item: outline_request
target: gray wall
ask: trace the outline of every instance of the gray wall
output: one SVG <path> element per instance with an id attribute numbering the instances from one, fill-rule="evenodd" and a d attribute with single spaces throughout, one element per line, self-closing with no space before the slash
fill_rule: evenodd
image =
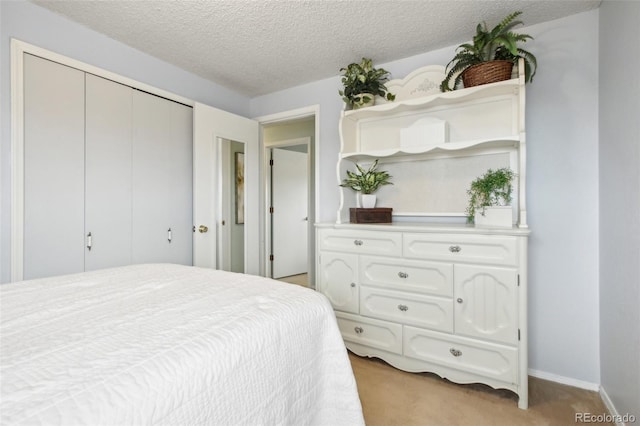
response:
<path id="1" fill-rule="evenodd" d="M 10 172 L 11 147 L 10 110 L 10 41 L 12 37 L 72 58 L 185 97 L 244 116 L 249 116 L 249 99 L 244 96 L 143 53 L 26 1 L 0 1 L 0 181 L 2 197 L 0 201 L 0 282 L 7 282 L 10 278 Z"/>
<path id="2" fill-rule="evenodd" d="M 601 385 L 620 415 L 631 414 L 640 420 L 640 194 L 640 75 L 637 71 L 640 67 L 640 59 L 637 54 L 640 43 L 638 28 L 640 21 L 640 3 L 629 1 L 603 1 L 600 10 L 600 138 L 599 144 L 600 192 L 600 287 Z"/>
<path id="3" fill-rule="evenodd" d="M 530 368 L 543 375 L 548 374 L 571 379 L 582 385 L 597 387 L 599 382 L 598 221 L 598 10 L 520 29 L 536 38 L 526 46 L 538 57 L 540 68 L 534 81 L 527 89 L 527 115 L 529 223 L 532 230 L 530 249 L 529 350 Z M 339 201 L 335 168 L 340 144 L 338 130 L 338 122 L 342 105 L 338 92 L 340 85 L 339 69 L 334 77 L 260 97 L 251 100 L 251 116 L 260 116 L 316 104 L 320 104 L 319 177 L 320 221 L 335 221 Z M 455 45 L 390 63 L 378 64 L 391 72 L 394 78 L 401 78 L 420 66 L 435 64 L 445 65 L 452 57 L 456 46 L 466 40 L 460 40 Z"/>

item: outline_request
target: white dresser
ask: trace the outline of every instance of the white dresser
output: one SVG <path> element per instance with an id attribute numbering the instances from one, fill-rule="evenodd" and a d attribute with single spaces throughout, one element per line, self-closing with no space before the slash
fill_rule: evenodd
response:
<path id="1" fill-rule="evenodd" d="M 317 228 L 318 262 L 317 289 L 328 297 L 335 310 L 340 329 L 348 349 L 361 356 L 377 357 L 400 369 L 413 372 L 432 372 L 457 383 L 484 383 L 493 387 L 512 390 L 519 395 L 519 408 L 527 408 L 526 263 L 528 231 L 524 229 L 482 230 L 467 225 L 429 225 L 409 224 L 373 225 L 319 224 Z"/>
<path id="2" fill-rule="evenodd" d="M 445 74 L 443 66 L 427 66 L 412 72 L 403 79 L 390 81 L 386 86 L 397 96 L 394 103 L 376 97 L 377 106 L 342 112 L 340 123 L 341 148 L 337 164 L 337 185 L 340 201 L 335 223 L 317 224 L 317 267 L 316 286 L 332 303 L 347 347 L 356 354 L 381 358 L 397 368 L 413 372 L 432 372 L 458 383 L 484 383 L 493 387 L 510 389 L 519 395 L 519 408 L 527 408 L 527 241 L 525 96 L 523 64 L 521 61 L 513 79 L 441 94 L 438 88 Z M 513 227 L 497 229 L 484 228 L 464 224 L 470 183 L 489 169 L 508 167 L 516 174 L 512 207 Z M 390 172 L 392 184 L 377 190 L 378 207 L 392 207 L 393 223 L 375 225 L 349 224 L 351 208 L 360 206 L 355 191 L 338 185 L 356 163 L 365 167 L 377 160 L 381 169 Z"/>

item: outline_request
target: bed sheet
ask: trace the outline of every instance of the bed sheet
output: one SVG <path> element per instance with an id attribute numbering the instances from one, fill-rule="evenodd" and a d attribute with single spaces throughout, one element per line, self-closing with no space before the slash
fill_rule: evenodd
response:
<path id="1" fill-rule="evenodd" d="M 364 423 L 353 372 L 330 305 L 324 296 L 312 290 L 256 276 L 171 264 L 146 264 L 2 285 L 0 289 L 0 421 L 1 425 L 24 424 L 142 425 L 147 424 L 195 425 L 360 425 Z"/>

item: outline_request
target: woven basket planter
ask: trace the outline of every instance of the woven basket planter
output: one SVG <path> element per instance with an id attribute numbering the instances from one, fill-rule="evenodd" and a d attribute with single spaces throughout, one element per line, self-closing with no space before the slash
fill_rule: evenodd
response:
<path id="1" fill-rule="evenodd" d="M 491 83 L 507 80 L 511 78 L 513 62 L 504 60 L 495 60 L 474 65 L 466 69 L 463 73 L 463 81 L 464 87 L 471 87 Z"/>

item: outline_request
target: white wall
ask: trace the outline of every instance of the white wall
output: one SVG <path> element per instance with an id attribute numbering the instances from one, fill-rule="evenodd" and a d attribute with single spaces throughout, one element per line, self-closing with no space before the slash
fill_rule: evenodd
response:
<path id="1" fill-rule="evenodd" d="M 531 369 L 589 384 L 599 384 L 598 285 L 598 54 L 598 10 L 546 23 L 519 29 L 536 37 L 526 45 L 538 58 L 540 68 L 534 81 L 527 89 L 528 194 L 530 226 L 532 231 L 530 247 L 529 357 Z M 339 69 L 334 77 L 260 97 L 251 100 L 251 116 L 260 116 L 316 104 L 320 104 L 320 138 L 318 142 L 320 162 L 319 185 L 321 205 L 319 221 L 335 221 L 338 204 L 336 165 L 339 148 L 338 122 L 342 103 L 337 93 L 340 87 Z M 390 63 L 378 64 L 391 72 L 394 78 L 403 77 L 415 68 L 431 64 L 446 64 L 453 55 L 456 45 Z"/>
<path id="2" fill-rule="evenodd" d="M 7 282 L 10 278 L 9 264 L 10 258 L 10 145 L 10 38 L 15 38 L 153 86 L 233 113 L 248 116 L 249 102 L 248 98 L 134 49 L 33 4 L 22 0 L 15 1 L 0 1 L 0 103 L 0 155 L 0 184 L 2 193 L 0 215 L 0 282 Z"/>
<path id="3" fill-rule="evenodd" d="M 637 71 L 640 67 L 640 59 L 636 53 L 640 40 L 638 25 L 640 21 L 640 2 L 624 1 L 603 1 L 600 10 L 600 145 L 599 156 L 600 164 L 600 273 L 600 283 L 601 385 L 620 415 L 631 414 L 640 419 L 640 199 L 640 75 Z"/>

